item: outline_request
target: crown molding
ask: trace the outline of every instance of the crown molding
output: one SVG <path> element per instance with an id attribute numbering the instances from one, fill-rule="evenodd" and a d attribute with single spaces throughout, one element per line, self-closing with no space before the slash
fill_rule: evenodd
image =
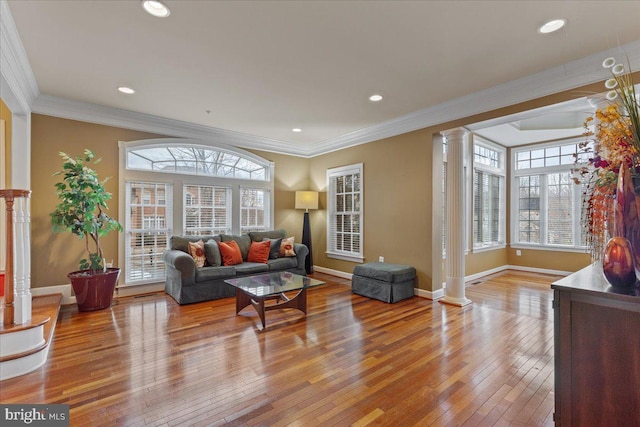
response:
<path id="1" fill-rule="evenodd" d="M 34 101 L 39 94 L 39 89 L 14 21 L 6 0 L 0 0 L 0 73 L 2 77 L 2 95 L 11 111 L 15 114 L 28 114 Z"/>
<path id="2" fill-rule="evenodd" d="M 601 64 L 606 57 L 613 56 L 619 59 L 622 55 L 629 63 L 631 69 L 640 69 L 640 40 L 617 48 L 598 53 L 528 76 L 461 97 L 391 120 L 318 143 L 306 154 L 311 157 L 382 139 L 478 114 L 594 83 L 610 77 L 609 71 L 603 68 Z M 575 96 L 580 97 L 586 95 L 581 93 Z"/>
<path id="3" fill-rule="evenodd" d="M 90 103 L 41 94 L 36 99 L 33 105 L 33 112 L 46 115 L 63 118 L 153 133 L 170 137 L 191 138 L 210 141 L 219 144 L 258 150 L 275 152 L 297 156 L 301 155 L 297 147 L 288 142 L 241 133 L 147 114 Z"/>

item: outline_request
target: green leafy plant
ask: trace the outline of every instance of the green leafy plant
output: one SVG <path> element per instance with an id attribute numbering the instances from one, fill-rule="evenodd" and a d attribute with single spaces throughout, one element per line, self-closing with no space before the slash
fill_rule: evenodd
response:
<path id="1" fill-rule="evenodd" d="M 68 231 L 82 239 L 84 238 L 88 257 L 81 260 L 79 265 L 81 270 L 89 269 L 93 271 L 106 270 L 106 265 L 100 241 L 100 237 L 107 235 L 110 231 L 122 231 L 122 225 L 104 212 L 108 209 L 107 202 L 112 196 L 104 187 L 109 178 L 99 182 L 97 173 L 90 167 L 100 162 L 102 158 L 95 158 L 95 153 L 85 148 L 83 156 L 72 157 L 63 152 L 58 153 L 63 158 L 62 170 L 54 173 L 54 176 L 63 176 L 63 181 L 55 184 L 59 202 L 55 210 L 50 214 L 54 233 Z"/>

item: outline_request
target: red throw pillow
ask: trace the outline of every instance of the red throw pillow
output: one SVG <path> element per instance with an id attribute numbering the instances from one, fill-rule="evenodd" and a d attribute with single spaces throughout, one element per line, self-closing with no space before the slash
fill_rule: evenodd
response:
<path id="1" fill-rule="evenodd" d="M 261 242 L 252 242 L 249 251 L 247 260 L 250 262 L 262 263 L 266 263 L 269 258 L 270 248 L 271 245 L 269 240 Z"/>
<path id="2" fill-rule="evenodd" d="M 227 266 L 240 264 L 243 262 L 242 255 L 240 249 L 238 245 L 235 241 L 230 241 L 228 242 L 220 242 L 218 243 L 224 266 Z"/>

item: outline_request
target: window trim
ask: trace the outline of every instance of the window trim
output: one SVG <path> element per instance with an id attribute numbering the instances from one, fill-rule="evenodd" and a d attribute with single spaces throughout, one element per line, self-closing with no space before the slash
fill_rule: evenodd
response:
<path id="1" fill-rule="evenodd" d="M 473 253 L 483 252 L 505 248 L 507 240 L 506 234 L 507 230 L 507 172 L 507 149 L 500 145 L 492 142 L 475 134 L 472 134 L 472 146 L 470 150 L 470 161 L 473 165 L 473 170 L 471 174 L 471 208 L 469 213 L 470 219 L 471 248 Z M 474 192 L 475 188 L 475 174 L 476 170 L 501 177 L 500 199 L 499 204 L 501 208 L 498 235 L 502 237 L 502 241 L 488 243 L 488 244 L 474 242 L 474 228 L 475 196 Z M 477 145 L 498 152 L 500 167 L 496 167 L 475 161 L 475 146 Z"/>
<path id="2" fill-rule="evenodd" d="M 523 169 L 517 169 L 517 154 L 521 152 L 566 145 L 579 144 L 584 142 L 583 137 L 573 137 L 555 141 L 537 144 L 513 147 L 510 154 L 511 165 L 509 169 L 510 175 L 510 229 L 510 247 L 514 248 L 548 250 L 588 253 L 588 246 L 581 245 L 582 188 L 574 183 L 573 202 L 573 219 L 574 231 L 573 238 L 576 243 L 572 245 L 556 245 L 547 243 L 547 219 L 541 215 L 541 243 L 520 242 L 519 237 L 518 219 L 519 203 L 519 191 L 518 181 L 521 176 L 541 175 L 541 191 L 540 212 L 546 214 L 547 193 L 548 189 L 547 175 L 557 173 L 571 173 L 576 164 L 555 165 Z M 544 193 L 541 192 L 544 187 Z"/>
<path id="3" fill-rule="evenodd" d="M 327 196 L 327 211 L 326 234 L 327 247 L 325 254 L 329 258 L 359 263 L 364 263 L 364 184 L 363 163 L 358 163 L 340 167 L 328 168 L 326 174 Z M 352 175 L 356 173 L 360 173 L 360 207 L 359 214 L 360 220 L 359 225 L 360 249 L 360 253 L 349 253 L 336 250 L 331 247 L 331 242 L 334 240 L 332 234 L 333 228 L 331 222 L 334 205 L 334 189 L 331 188 L 331 179 L 336 176 Z"/>

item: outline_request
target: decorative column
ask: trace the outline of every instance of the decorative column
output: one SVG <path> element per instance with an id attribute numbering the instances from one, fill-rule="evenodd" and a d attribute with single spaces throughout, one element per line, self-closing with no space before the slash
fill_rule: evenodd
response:
<path id="1" fill-rule="evenodd" d="M 446 286 L 444 298 L 438 301 L 458 306 L 462 306 L 472 303 L 465 296 L 465 249 L 467 237 L 465 233 L 466 228 L 465 223 L 466 219 L 465 192 L 464 149 L 468 136 L 468 131 L 462 128 L 458 128 L 441 132 L 447 142 L 446 191 L 446 214 L 447 224 L 446 247 Z"/>
<path id="2" fill-rule="evenodd" d="M 4 325 L 23 324 L 31 320 L 31 314 L 32 308 L 30 286 L 30 251 L 29 228 L 30 223 L 29 206 L 29 197 L 31 192 L 27 190 L 7 189 L 9 190 L 0 190 L 0 197 L 5 199 L 6 207 L 6 261 Z"/>

